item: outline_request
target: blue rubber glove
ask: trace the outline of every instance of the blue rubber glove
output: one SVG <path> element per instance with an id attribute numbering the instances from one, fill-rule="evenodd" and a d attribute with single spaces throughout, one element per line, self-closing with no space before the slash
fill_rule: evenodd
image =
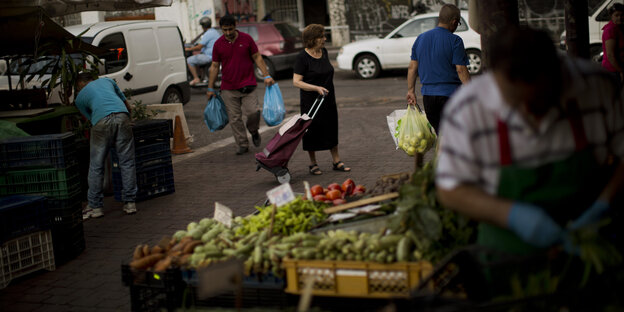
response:
<path id="1" fill-rule="evenodd" d="M 513 202 L 507 221 L 508 228 L 520 238 L 527 243 L 540 248 L 548 247 L 561 240 L 562 234 L 562 229 L 554 220 L 539 207 L 527 203 Z"/>
<path id="2" fill-rule="evenodd" d="M 599 221 L 603 214 L 609 210 L 610 206 L 608 202 L 602 200 L 598 200 L 589 208 L 584 212 L 575 220 L 567 227 L 571 230 L 576 230 L 583 227 L 596 222 Z"/>

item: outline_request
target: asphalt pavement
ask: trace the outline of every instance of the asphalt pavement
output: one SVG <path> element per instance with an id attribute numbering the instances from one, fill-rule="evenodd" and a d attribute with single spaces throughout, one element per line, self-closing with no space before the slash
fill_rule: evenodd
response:
<path id="1" fill-rule="evenodd" d="M 262 127 L 262 146 L 250 148 L 250 152 L 236 157 L 229 127 L 215 134 L 208 142 L 195 141 L 192 145 L 195 153 L 173 156 L 175 184 L 175 193 L 137 203 L 138 214 L 124 215 L 122 205 L 110 196 L 105 198 L 104 217 L 84 222 L 86 250 L 74 259 L 50 272 L 43 271 L 13 281 L 4 289 L 0 290 L 0 311 L 130 311 L 130 290 L 123 286 L 121 280 L 121 264 L 131 259 L 134 247 L 139 244 L 155 245 L 164 236 L 171 236 L 176 230 L 185 229 L 189 222 L 212 216 L 216 201 L 231 208 L 236 216 L 245 216 L 255 211 L 254 207 L 265 202 L 267 191 L 279 185 L 274 176 L 265 170 L 256 171 L 254 154 L 260 151 L 275 134 L 278 127 Z M 333 171 L 331 157 L 329 151 L 317 153 L 318 163 L 324 174 L 315 176 L 309 174 L 307 154 L 299 147 L 290 161 L 291 184 L 295 192 L 303 192 L 303 182 L 326 185 L 335 182 L 340 183 L 351 177 L 356 183 L 372 187 L 378 178 L 384 175 L 414 170 L 414 159 L 395 147 L 386 123 L 386 116 L 394 110 L 404 106 L 404 93 L 389 95 L 385 90 L 378 90 L 379 96 L 374 98 L 351 100 L 339 97 L 339 150 L 342 160 L 353 170 L 348 173 Z M 185 113 L 191 133 L 201 131 L 207 136 L 208 127 L 201 128 L 201 116 L 187 112 L 185 107 Z M 293 94 L 284 97 L 290 114 L 298 110 L 298 93 L 293 99 Z M 198 103 L 203 101 L 201 92 L 195 91 L 194 98 L 199 96 Z M 396 83 L 405 84 L 404 75 L 402 80 Z"/>

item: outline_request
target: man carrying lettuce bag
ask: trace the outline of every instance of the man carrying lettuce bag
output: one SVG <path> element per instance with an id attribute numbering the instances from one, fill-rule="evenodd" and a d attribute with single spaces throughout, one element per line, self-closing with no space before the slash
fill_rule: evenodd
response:
<path id="1" fill-rule="evenodd" d="M 571 231 L 596 223 L 607 213 L 614 213 L 624 190 L 624 119 L 622 95 L 606 73 L 588 62 L 559 56 L 550 38 L 545 32 L 523 28 L 512 28 L 499 32 L 490 41 L 490 72 L 474 79 L 451 98 L 443 114 L 436 178 L 438 197 L 444 205 L 480 222 L 477 241 L 481 245 L 510 254 L 529 255 L 555 245 L 563 245 L 569 251 L 575 251 L 571 244 Z"/>
<path id="2" fill-rule="evenodd" d="M 253 39 L 249 35 L 236 30 L 236 20 L 229 14 L 220 19 L 219 23 L 223 34 L 215 43 L 213 50 L 213 60 L 210 68 L 209 85 L 207 96 L 209 100 L 215 95 L 214 85 L 220 69 L 222 67 L 221 93 L 227 112 L 229 120 L 237 146 L 236 155 L 241 155 L 249 151 L 249 142 L 247 137 L 246 130 L 251 133 L 253 143 L 257 148 L 262 141 L 259 133 L 260 111 L 258 107 L 258 101 L 255 90 L 257 85 L 254 73 L 254 63 L 263 72 L 265 85 L 270 86 L 276 82 L 269 76 L 266 66 Z M 247 118 L 246 123 L 243 122 L 243 115 Z"/>

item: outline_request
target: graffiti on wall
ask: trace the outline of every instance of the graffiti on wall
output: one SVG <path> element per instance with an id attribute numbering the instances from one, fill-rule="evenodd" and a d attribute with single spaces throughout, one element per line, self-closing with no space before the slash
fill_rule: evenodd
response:
<path id="1" fill-rule="evenodd" d="M 219 13 L 219 17 L 227 15 L 231 15 L 235 17 L 240 22 L 253 22 L 257 20 L 256 13 L 256 9 L 255 0 L 221 0 L 219 4 L 220 4 L 220 9 L 216 11 Z"/>
<path id="2" fill-rule="evenodd" d="M 368 37 L 376 37 L 386 34 L 409 18 L 410 10 L 410 0 L 345 0 L 347 22 L 349 24 L 351 36 L 356 40 Z"/>

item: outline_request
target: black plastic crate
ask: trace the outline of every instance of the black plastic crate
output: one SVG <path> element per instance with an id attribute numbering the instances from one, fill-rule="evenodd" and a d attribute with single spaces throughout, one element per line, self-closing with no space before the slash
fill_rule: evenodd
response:
<path id="1" fill-rule="evenodd" d="M 47 230 L 50 226 L 50 221 L 45 197 L 38 196 L 13 195 L 0 198 L 0 244 L 8 240 L 33 232 Z"/>
<path id="2" fill-rule="evenodd" d="M 181 306 L 183 295 L 187 286 L 182 277 L 181 271 L 176 268 L 172 268 L 168 269 L 164 272 L 154 272 L 146 270 L 134 270 L 124 263 L 121 268 L 122 274 L 122 281 L 124 285 L 129 287 L 131 300 L 131 311 L 161 311 L 165 309 L 168 311 L 174 311 Z"/>
<path id="3" fill-rule="evenodd" d="M 136 171 L 137 185 L 138 189 L 136 199 L 137 202 L 151 198 L 175 192 L 173 169 L 171 162 L 143 168 Z M 113 187 L 115 200 L 120 201 L 122 200 L 122 196 L 123 183 L 121 177 L 121 171 L 118 169 L 113 169 Z"/>
<path id="4" fill-rule="evenodd" d="M 75 225 L 69 226 L 64 224 L 60 225 L 52 225 L 52 235 L 55 260 L 57 264 L 62 264 L 73 259 L 83 252 L 85 248 L 84 230 L 82 222 Z"/>
<path id="5" fill-rule="evenodd" d="M 142 120 L 135 123 L 133 127 L 133 133 L 136 146 L 140 146 L 157 142 L 164 142 L 169 143 L 171 137 L 173 133 L 173 123 L 171 119 L 150 119 L 146 120 Z"/>
<path id="6" fill-rule="evenodd" d="M 4 172 L 0 177 L 0 196 L 19 194 L 33 194 L 42 195 L 54 199 L 70 199 L 76 192 L 80 192 L 81 186 L 78 165 L 73 165 L 65 169 L 48 168 L 42 169 L 12 170 Z"/>
<path id="7" fill-rule="evenodd" d="M 141 170 L 143 168 L 166 163 L 171 163 L 171 152 L 169 141 L 165 142 L 158 142 L 147 145 L 139 146 L 135 146 L 135 166 L 137 170 Z M 115 150 L 113 148 L 111 155 L 113 169 L 119 169 L 119 159 Z"/>
<path id="8" fill-rule="evenodd" d="M 285 285 L 285 280 L 270 274 L 254 274 L 250 276 L 244 276 L 241 290 L 240 303 L 242 308 L 253 308 L 258 307 L 273 308 L 281 310 L 291 306 L 296 306 L 296 296 L 289 295 L 284 291 Z M 184 308 L 201 307 L 211 307 L 234 308 L 237 304 L 237 295 L 235 291 L 228 291 L 212 297 L 200 299 L 198 296 L 198 281 L 197 276 L 194 270 L 183 272 L 183 277 L 190 286 L 183 299 Z"/>
<path id="9" fill-rule="evenodd" d="M 74 147 L 74 135 L 70 132 L 65 133 L 42 135 L 27 137 L 19 137 L 6 139 L 0 142 L 0 168 L 6 170 L 20 168 L 37 168 L 42 167 L 67 168 L 77 163 L 77 159 Z"/>

